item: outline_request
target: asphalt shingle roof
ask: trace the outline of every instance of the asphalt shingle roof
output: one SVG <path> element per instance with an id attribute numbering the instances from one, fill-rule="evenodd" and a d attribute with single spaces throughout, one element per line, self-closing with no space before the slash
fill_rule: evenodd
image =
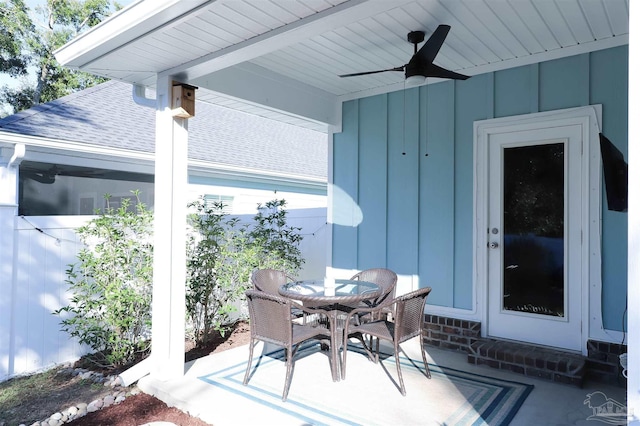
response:
<path id="1" fill-rule="evenodd" d="M 326 134 L 203 102 L 196 102 L 196 115 L 189 119 L 189 158 L 194 160 L 326 179 L 327 173 L 327 138 Z M 17 134 L 146 152 L 154 152 L 155 138 L 155 109 L 138 105 L 133 100 L 130 84 L 111 81 L 99 85 L 0 119 L 0 130 Z"/>

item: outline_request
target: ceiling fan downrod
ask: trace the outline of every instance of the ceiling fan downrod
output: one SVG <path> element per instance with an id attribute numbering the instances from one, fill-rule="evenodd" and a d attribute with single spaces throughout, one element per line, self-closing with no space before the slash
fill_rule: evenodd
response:
<path id="1" fill-rule="evenodd" d="M 414 55 L 417 53 L 418 49 L 418 44 L 423 42 L 425 38 L 425 32 L 423 31 L 412 31 L 408 33 L 407 37 L 407 41 L 413 44 L 414 44 Z"/>

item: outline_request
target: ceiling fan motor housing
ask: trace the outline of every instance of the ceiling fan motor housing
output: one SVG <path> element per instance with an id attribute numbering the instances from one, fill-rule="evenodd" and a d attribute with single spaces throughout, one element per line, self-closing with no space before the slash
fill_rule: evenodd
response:
<path id="1" fill-rule="evenodd" d="M 425 75 L 425 71 L 420 65 L 417 61 L 410 61 L 405 67 L 405 78 L 407 78 L 418 75 Z"/>
<path id="2" fill-rule="evenodd" d="M 412 31 L 408 33 L 407 37 L 407 41 L 415 45 L 415 50 L 417 50 L 417 44 L 421 43 L 424 41 L 425 37 L 425 32 L 423 31 Z"/>

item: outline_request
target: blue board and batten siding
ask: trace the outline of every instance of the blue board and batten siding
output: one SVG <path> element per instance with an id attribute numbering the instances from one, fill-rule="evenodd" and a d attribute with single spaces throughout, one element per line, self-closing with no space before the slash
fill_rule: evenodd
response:
<path id="1" fill-rule="evenodd" d="M 473 201 L 473 121 L 597 104 L 602 104 L 603 117 L 602 130 L 627 157 L 627 117 L 628 45 L 547 62 L 479 75 L 464 81 L 447 81 L 422 87 L 345 102 L 343 106 L 342 132 L 334 135 L 334 185 L 349 195 L 362 211 L 363 220 L 357 227 L 337 225 L 333 227 L 333 268 L 358 269 L 386 266 L 403 275 L 418 275 L 422 286 L 434 287 L 429 304 L 464 309 L 472 309 Z M 626 300 L 627 214 L 606 210 L 606 198 L 603 193 L 602 229 L 603 321 L 606 329 L 622 330 Z"/>

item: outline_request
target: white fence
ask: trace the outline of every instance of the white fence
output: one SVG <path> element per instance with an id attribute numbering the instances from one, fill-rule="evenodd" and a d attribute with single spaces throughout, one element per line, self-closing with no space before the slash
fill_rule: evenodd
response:
<path id="1" fill-rule="evenodd" d="M 74 230 L 88 221 L 91 216 L 49 216 L 45 217 L 15 217 L 12 271 L 4 271 L 0 277 L 2 290 L 0 308 L 0 382 L 16 375 L 31 373 L 57 364 L 76 360 L 88 351 L 65 333 L 60 330 L 60 316 L 52 315 L 54 311 L 69 304 L 70 296 L 65 282 L 68 265 L 77 262 L 76 255 L 81 245 Z M 325 272 L 327 231 L 325 208 L 288 210 L 288 225 L 302 228 L 301 233 L 304 237 L 301 248 L 305 262 L 299 278 L 322 277 Z"/>

